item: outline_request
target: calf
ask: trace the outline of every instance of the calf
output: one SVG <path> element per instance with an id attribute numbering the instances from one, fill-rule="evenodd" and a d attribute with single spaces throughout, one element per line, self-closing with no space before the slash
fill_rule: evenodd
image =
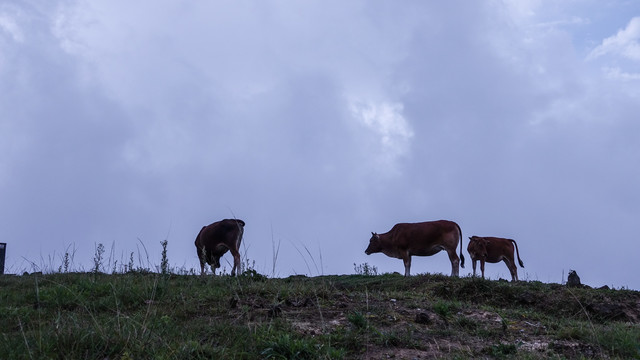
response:
<path id="1" fill-rule="evenodd" d="M 237 219 L 225 219 L 203 227 L 202 228 L 196 238 L 195 243 L 196 248 L 201 267 L 201 276 L 204 272 L 205 263 L 210 265 L 215 276 L 215 269 L 220 268 L 220 258 L 229 250 L 234 258 L 234 264 L 231 273 L 232 277 L 236 275 L 236 270 L 239 270 L 241 261 L 239 250 L 243 234 L 243 229 L 245 225 L 244 221 Z"/>
<path id="2" fill-rule="evenodd" d="M 514 244 L 519 265 L 524 268 L 523 262 L 520 258 L 517 244 L 514 240 L 494 237 L 485 237 L 471 236 L 467 249 L 472 260 L 473 271 L 473 275 L 476 276 L 476 263 L 479 259 L 483 279 L 484 277 L 484 268 L 485 262 L 496 263 L 504 261 L 508 268 L 512 277 L 512 281 L 518 281 L 517 268 L 514 259 Z"/>
<path id="3" fill-rule="evenodd" d="M 444 220 L 426 222 L 416 223 L 401 223 L 394 225 L 392 229 L 388 232 L 383 234 L 372 233 L 369 245 L 365 251 L 367 255 L 374 253 L 381 252 L 388 256 L 404 260 L 405 276 L 410 276 L 411 256 L 431 256 L 443 250 L 447 251 L 452 267 L 452 276 L 459 276 L 459 266 L 464 267 L 464 258 L 462 254 L 462 234 L 459 226 L 455 222 Z M 460 259 L 456 253 L 457 246 L 460 240 Z"/>

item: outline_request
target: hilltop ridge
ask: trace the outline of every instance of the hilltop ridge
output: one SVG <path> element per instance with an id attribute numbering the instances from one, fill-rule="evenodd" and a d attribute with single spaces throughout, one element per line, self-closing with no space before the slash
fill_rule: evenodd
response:
<path id="1" fill-rule="evenodd" d="M 640 358 L 640 292 L 630 290 L 575 288 L 533 281 L 509 282 L 424 274 L 406 278 L 395 274 L 268 278 L 250 269 L 237 278 L 133 272 L 125 274 L 78 273 L 17 276 L 0 276 L 0 320 L 2 327 L 0 354 L 15 359 L 60 357 L 71 358 L 133 359 L 146 358 L 184 359 L 227 358 L 309 359 L 522 358 Z"/>

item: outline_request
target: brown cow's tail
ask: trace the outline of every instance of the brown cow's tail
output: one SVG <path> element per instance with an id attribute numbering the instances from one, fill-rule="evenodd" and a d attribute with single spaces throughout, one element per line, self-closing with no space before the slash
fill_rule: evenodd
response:
<path id="1" fill-rule="evenodd" d="M 455 223 L 457 228 L 458 228 L 460 239 L 460 258 L 461 260 L 460 265 L 463 269 L 465 260 L 462 252 L 463 248 L 463 241 L 462 232 L 460 226 L 456 223 Z"/>
<path id="2" fill-rule="evenodd" d="M 519 256 L 519 253 L 517 243 L 516 244 L 515 240 L 509 239 L 509 241 L 510 241 L 515 245 L 517 258 L 519 262 L 519 264 L 523 269 L 524 267 L 524 265 L 522 261 Z"/>

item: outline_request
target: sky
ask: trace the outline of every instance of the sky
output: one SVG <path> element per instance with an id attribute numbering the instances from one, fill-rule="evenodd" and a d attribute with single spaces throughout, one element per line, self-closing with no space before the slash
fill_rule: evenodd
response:
<path id="1" fill-rule="evenodd" d="M 242 251 L 243 263 L 268 276 L 354 274 L 356 265 L 369 264 L 381 272 L 404 272 L 402 261 L 380 254 L 364 255 L 372 232 L 385 233 L 396 223 L 448 219 L 461 225 L 466 266 L 459 274 L 469 276 L 472 264 L 466 249 L 470 235 L 515 238 L 525 268 L 518 268 L 521 280 L 562 283 L 570 270 L 576 270 L 585 285 L 640 289 L 638 228 L 640 216 L 640 5 L 635 1 L 580 0 L 443 1 L 225 1 L 185 2 L 150 0 L 135 1 L 0 0 L 0 242 L 7 242 L 5 272 L 58 271 L 70 253 L 70 269 L 87 270 L 94 268 L 98 245 L 104 244 L 104 271 L 130 263 L 158 268 L 164 239 L 170 266 L 184 270 L 199 269 L 194 240 L 201 226 L 229 217 L 246 221 Z M 451 273 L 446 252 L 429 257 L 413 257 L 411 273 Z M 486 277 L 510 279 L 506 265 L 487 264 Z M 228 273 L 232 257 L 228 254 L 221 260 Z"/>

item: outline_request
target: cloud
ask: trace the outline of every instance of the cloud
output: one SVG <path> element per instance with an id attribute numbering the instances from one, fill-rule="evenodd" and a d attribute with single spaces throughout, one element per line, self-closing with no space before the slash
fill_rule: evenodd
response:
<path id="1" fill-rule="evenodd" d="M 631 73 L 623 71 L 620 67 L 604 67 L 603 70 L 607 77 L 611 79 L 619 80 L 624 81 L 631 81 L 640 80 L 640 73 Z"/>
<path id="2" fill-rule="evenodd" d="M 371 153 L 377 160 L 375 162 L 377 167 L 389 167 L 394 168 L 394 163 L 397 158 L 408 154 L 414 133 L 409 124 L 402 114 L 403 106 L 401 103 L 383 102 L 378 103 L 373 102 L 353 103 L 350 105 L 352 116 L 362 125 L 375 136 L 373 149 L 371 149 Z"/>
<path id="3" fill-rule="evenodd" d="M 12 15 L 8 14 L 5 9 L 0 15 L 0 30 L 10 35 L 13 41 L 20 43 L 24 41 L 24 35 L 22 31 L 14 19 Z"/>
<path id="4" fill-rule="evenodd" d="M 636 61 L 640 61 L 640 17 L 634 17 L 629 22 L 625 28 L 618 31 L 616 35 L 604 39 L 601 44 L 592 50 L 586 59 L 594 59 L 606 55 L 615 55 Z"/>
<path id="5" fill-rule="evenodd" d="M 354 263 L 370 262 L 386 272 L 401 269 L 399 260 L 362 254 L 370 231 L 387 231 L 395 222 L 451 219 L 459 222 L 465 234 L 512 236 L 518 240 L 528 270 L 544 281 L 558 279 L 564 267 L 589 269 L 583 276 L 607 283 L 607 269 L 621 263 L 602 260 L 602 267 L 591 266 L 594 257 L 617 259 L 617 245 L 634 249 L 632 225 L 610 226 L 602 223 L 638 218 L 638 169 L 628 165 L 638 163 L 638 101 L 632 88 L 600 76 L 600 61 L 608 63 L 610 77 L 634 79 L 633 73 L 608 51 L 586 63 L 574 31 L 590 31 L 596 22 L 582 22 L 589 14 L 576 14 L 557 4 L 550 15 L 546 2 L 409 2 L 403 7 L 368 1 L 232 4 L 141 1 L 124 8 L 114 1 L 57 1 L 40 9 L 17 1 L 14 8 L 2 7 L 0 67 L 0 238 L 9 239 L 12 259 L 45 257 L 73 242 L 78 249 L 76 262 L 90 261 L 96 243 L 102 242 L 128 254 L 142 238 L 151 253 L 159 256 L 159 241 L 169 236 L 170 262 L 197 267 L 193 239 L 202 225 L 235 215 L 247 222 L 244 242 L 259 271 L 271 270 L 272 243 L 282 241 L 277 274 L 318 272 L 303 249 L 322 251 L 324 273 L 350 273 Z M 415 272 L 451 272 L 445 254 L 414 260 Z M 583 257 L 567 259 L 577 241 L 592 249 Z M 633 275 L 619 275 L 615 284 L 638 284 Z M 600 247 L 602 238 L 618 239 L 619 244 Z M 581 26 L 567 26 L 555 19 L 570 19 Z M 559 249 L 549 256 L 549 245 Z"/>

